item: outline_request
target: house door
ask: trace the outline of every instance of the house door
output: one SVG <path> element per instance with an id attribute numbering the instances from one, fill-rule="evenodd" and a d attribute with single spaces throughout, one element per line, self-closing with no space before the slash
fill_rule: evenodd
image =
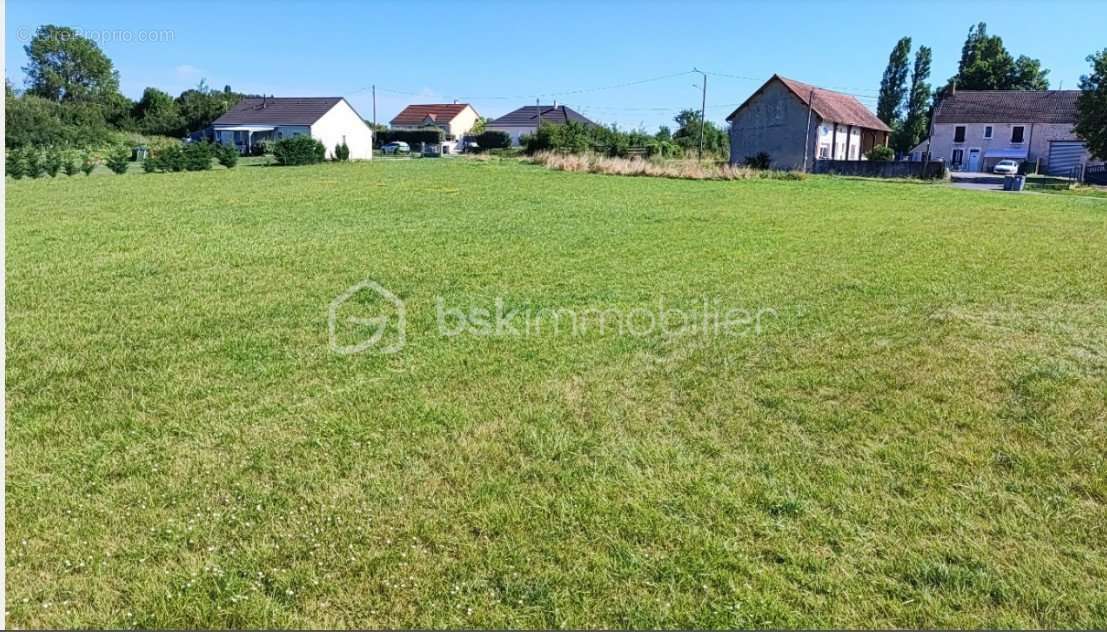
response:
<path id="1" fill-rule="evenodd" d="M 980 149 L 970 149 L 969 151 L 967 167 L 967 171 L 971 172 L 975 172 L 979 171 L 980 165 Z"/>

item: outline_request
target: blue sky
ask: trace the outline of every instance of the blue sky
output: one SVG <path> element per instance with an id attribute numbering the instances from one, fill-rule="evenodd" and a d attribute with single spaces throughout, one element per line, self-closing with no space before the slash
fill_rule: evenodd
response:
<path id="1" fill-rule="evenodd" d="M 904 34 L 934 49 L 933 83 L 941 83 L 953 74 L 968 27 L 978 21 L 987 21 L 990 33 L 1001 35 L 1012 54 L 1039 58 L 1050 71 L 1051 87 L 1075 88 L 1080 75 L 1089 71 L 1085 56 L 1106 46 L 1102 1 L 845 2 L 538 2 L 331 2 L 255 1 L 227 2 L 9 0 L 6 9 L 6 76 L 22 86 L 23 46 L 35 27 L 47 23 L 76 27 L 98 39 L 120 73 L 122 92 L 135 99 L 149 85 L 177 94 L 204 79 L 212 86 L 280 96 L 346 96 L 366 119 L 373 117 L 369 85 L 377 84 L 377 118 L 384 123 L 408 103 L 448 102 L 455 97 L 472 103 L 482 115 L 495 117 L 542 96 L 543 103 L 559 100 L 602 122 L 653 130 L 683 108 L 700 106 L 699 75 L 674 75 L 697 67 L 718 74 L 708 78 L 708 119 L 720 121 L 773 73 L 861 95 L 875 95 L 891 46 Z M 667 78 L 631 85 L 620 85 L 658 77 Z M 863 97 L 864 103 L 875 108 L 875 98 Z"/>

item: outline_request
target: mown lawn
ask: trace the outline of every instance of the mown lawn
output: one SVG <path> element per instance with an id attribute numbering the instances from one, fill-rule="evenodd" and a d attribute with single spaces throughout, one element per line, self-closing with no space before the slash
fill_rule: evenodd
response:
<path id="1" fill-rule="evenodd" d="M 1107 626 L 1107 200 L 986 193 L 926 185 L 842 180 L 695 182 L 562 173 L 506 161 L 423 160 L 7 182 L 7 612 L 10 626 L 335 627 Z M 440 336 L 435 297 L 446 305 L 525 310 L 701 308 L 704 300 L 730 308 L 768 311 L 759 333 L 708 335 L 693 328 L 640 335 L 544 330 L 533 335 Z M 399 353 L 338 355 L 328 347 L 328 305 L 346 289 L 369 277 L 406 301 L 406 345 Z M 360 292 L 353 305 L 370 315 L 381 306 Z"/>

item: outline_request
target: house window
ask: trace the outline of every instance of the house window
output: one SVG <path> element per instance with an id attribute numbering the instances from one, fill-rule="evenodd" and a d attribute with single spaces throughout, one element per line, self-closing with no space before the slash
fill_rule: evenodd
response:
<path id="1" fill-rule="evenodd" d="M 953 165 L 961 165 L 963 161 L 963 156 L 964 152 L 960 149 L 954 149 L 952 154 L 951 163 Z"/>
<path id="2" fill-rule="evenodd" d="M 829 145 L 825 144 L 821 144 L 819 147 L 819 159 L 829 159 Z"/>
<path id="3" fill-rule="evenodd" d="M 1011 143 L 1022 143 L 1024 140 L 1024 126 L 1012 126 Z"/>
<path id="4" fill-rule="evenodd" d="M 985 126 L 984 130 L 983 139 L 991 139 L 993 136 L 993 126 Z"/>
<path id="5" fill-rule="evenodd" d="M 954 143 L 963 143 L 965 140 L 965 132 L 966 130 L 965 126 L 955 126 Z"/>

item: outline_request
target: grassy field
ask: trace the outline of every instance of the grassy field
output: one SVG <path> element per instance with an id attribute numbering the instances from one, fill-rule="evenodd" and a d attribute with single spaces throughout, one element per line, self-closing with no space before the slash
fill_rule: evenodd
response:
<path id="1" fill-rule="evenodd" d="M 1107 612 L 1107 201 L 1091 198 L 983 193 L 932 185 L 839 180 L 700 182 L 564 173 L 507 161 L 425 160 L 7 182 L 7 621 L 11 626 L 308 626 L 634 627 L 809 626 L 1104 626 Z M 442 336 L 437 321 L 437 297 L 446 305 L 569 310 L 698 309 L 704 302 L 766 313 L 759 330 L 719 335 L 691 327 L 637 335 L 601 332 Z M 328 345 L 328 306 L 347 289 L 369 277 L 406 301 L 406 345 L 397 353 L 336 354 Z M 361 292 L 352 305 L 367 316 L 386 306 Z M 363 334 L 341 327 L 341 342 Z"/>

